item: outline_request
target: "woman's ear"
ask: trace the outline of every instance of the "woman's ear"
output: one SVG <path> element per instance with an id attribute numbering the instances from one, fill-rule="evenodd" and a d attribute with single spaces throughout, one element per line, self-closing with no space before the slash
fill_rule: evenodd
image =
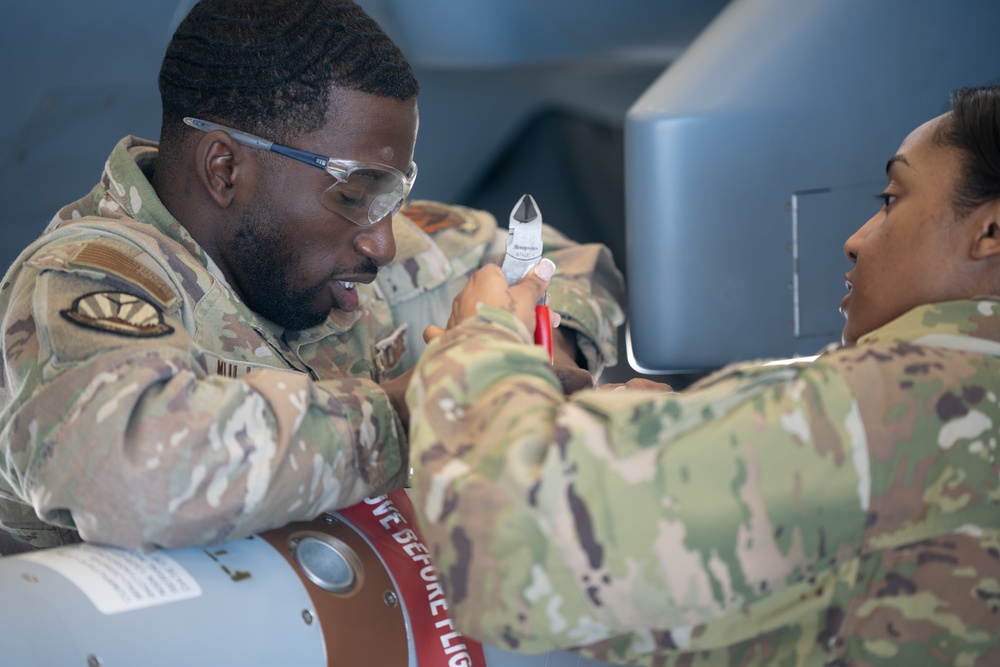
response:
<path id="1" fill-rule="evenodd" d="M 244 175 L 243 162 L 238 158 L 239 152 L 235 141 L 224 131 L 218 130 L 208 133 L 200 139 L 195 152 L 195 167 L 197 179 L 211 199 L 221 208 L 227 208 L 235 198 L 235 186 Z"/>
<path id="2" fill-rule="evenodd" d="M 973 260 L 982 260 L 1000 256 L 1000 200 L 994 200 L 983 205 L 970 215 L 976 217 L 974 222 L 976 233 L 970 255 Z"/>

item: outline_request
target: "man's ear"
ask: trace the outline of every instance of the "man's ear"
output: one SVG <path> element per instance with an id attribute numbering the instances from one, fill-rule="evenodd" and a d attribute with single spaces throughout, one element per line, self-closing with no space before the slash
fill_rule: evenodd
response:
<path id="1" fill-rule="evenodd" d="M 972 214 L 976 219 L 975 223 L 976 234 L 970 255 L 973 260 L 982 260 L 1000 256 L 1000 200 L 994 200 L 983 205 Z"/>
<path id="2" fill-rule="evenodd" d="M 245 166 L 235 142 L 225 131 L 217 130 L 208 133 L 202 137 L 196 149 L 195 160 L 196 178 L 206 192 L 220 208 L 227 208 L 235 198 L 237 184 L 245 175 Z"/>

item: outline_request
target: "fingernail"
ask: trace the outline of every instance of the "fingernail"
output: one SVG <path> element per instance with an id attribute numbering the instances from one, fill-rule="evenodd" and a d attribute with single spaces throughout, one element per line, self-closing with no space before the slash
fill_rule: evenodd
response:
<path id="1" fill-rule="evenodd" d="M 543 258 L 535 268 L 535 272 L 538 277 L 544 280 L 550 280 L 556 268 L 555 264 L 549 258 Z"/>

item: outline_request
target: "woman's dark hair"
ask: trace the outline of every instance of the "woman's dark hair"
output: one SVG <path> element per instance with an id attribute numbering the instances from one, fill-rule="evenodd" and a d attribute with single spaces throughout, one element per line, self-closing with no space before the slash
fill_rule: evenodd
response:
<path id="1" fill-rule="evenodd" d="M 367 13 L 349 0 L 200 0 L 180 24 L 168 46 L 158 78 L 163 112 L 160 147 L 167 153 L 182 136 L 184 115 L 216 121 L 278 141 L 323 125 L 332 86 L 408 101 L 420 90 L 406 57 Z"/>
<path id="2" fill-rule="evenodd" d="M 980 205 L 1000 198 L 1000 85 L 955 90 L 951 96 L 951 114 L 939 135 L 942 145 L 955 147 L 963 152 L 963 169 L 961 178 L 953 194 L 953 204 L 959 216 L 963 217 Z"/>

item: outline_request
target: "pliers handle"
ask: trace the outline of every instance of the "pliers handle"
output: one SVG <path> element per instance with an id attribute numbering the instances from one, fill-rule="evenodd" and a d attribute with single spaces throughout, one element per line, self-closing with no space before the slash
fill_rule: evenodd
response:
<path id="1" fill-rule="evenodd" d="M 553 336 L 549 308 L 545 305 L 537 305 L 535 310 L 536 314 L 536 327 L 534 335 L 535 344 L 542 345 L 546 350 L 551 364 L 553 359 L 552 334 Z"/>

